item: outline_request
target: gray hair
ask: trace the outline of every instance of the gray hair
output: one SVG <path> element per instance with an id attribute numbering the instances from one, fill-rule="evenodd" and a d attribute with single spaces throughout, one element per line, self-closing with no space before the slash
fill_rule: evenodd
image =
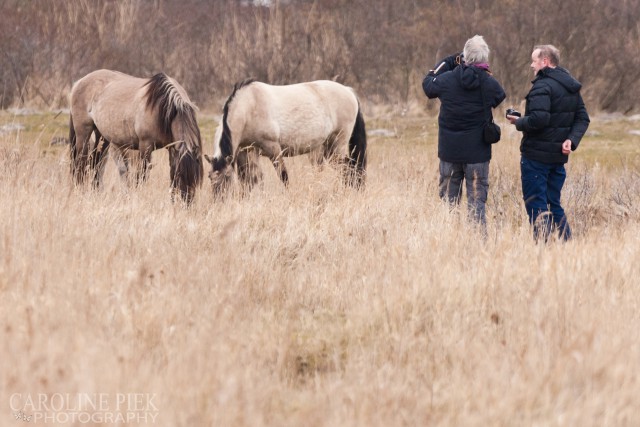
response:
<path id="1" fill-rule="evenodd" d="M 469 65 L 488 62 L 490 50 L 488 46 L 483 37 L 479 35 L 475 35 L 475 36 L 467 40 L 464 46 L 463 54 L 465 63 Z"/>
<path id="2" fill-rule="evenodd" d="M 534 51 L 539 49 L 539 53 L 538 58 L 548 58 L 551 65 L 555 67 L 559 65 L 560 61 L 560 52 L 555 46 L 551 45 L 538 45 L 534 47 Z"/>

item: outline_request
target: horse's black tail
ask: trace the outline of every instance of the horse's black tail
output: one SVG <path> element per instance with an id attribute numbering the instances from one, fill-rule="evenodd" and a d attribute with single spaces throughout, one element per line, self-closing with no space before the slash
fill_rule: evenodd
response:
<path id="1" fill-rule="evenodd" d="M 76 156 L 76 135 L 73 123 L 73 118 L 70 113 L 69 122 L 69 133 L 70 155 L 71 165 L 72 169 L 73 169 Z"/>
<path id="2" fill-rule="evenodd" d="M 249 85 L 255 81 L 254 79 L 250 78 L 236 83 L 231 94 L 226 101 L 223 108 L 223 114 L 221 122 L 222 130 L 219 141 L 213 142 L 219 144 L 220 158 L 214 158 L 212 164 L 214 172 L 224 169 L 227 165 L 228 159 L 233 158 L 233 147 L 231 130 L 228 123 L 229 109 L 230 111 L 231 104 L 239 90 Z"/>
<path id="3" fill-rule="evenodd" d="M 351 185 L 357 188 L 361 187 L 364 183 L 366 171 L 367 157 L 367 140 L 365 124 L 360 105 L 358 105 L 358 111 L 352 133 L 349 142 L 349 166 L 353 175 L 350 180 Z"/>
<path id="4" fill-rule="evenodd" d="M 72 176 L 76 181 L 76 184 L 82 180 L 82 171 L 78 170 L 79 168 L 77 157 L 78 157 L 77 146 L 77 138 L 73 122 L 73 117 L 70 113 L 69 124 L 69 136 L 70 158 L 70 169 Z"/>

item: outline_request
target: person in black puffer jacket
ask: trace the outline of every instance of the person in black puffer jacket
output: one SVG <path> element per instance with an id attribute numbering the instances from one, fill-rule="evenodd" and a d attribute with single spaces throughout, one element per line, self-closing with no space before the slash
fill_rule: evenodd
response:
<path id="1" fill-rule="evenodd" d="M 483 135 L 484 125 L 491 114 L 491 108 L 497 107 L 506 97 L 504 90 L 488 69 L 489 48 L 482 36 L 477 35 L 466 41 L 462 54 L 452 55 L 444 59 L 435 69 L 428 72 L 422 83 L 423 90 L 427 97 L 440 99 L 438 154 L 440 162 L 439 196 L 452 204 L 459 203 L 462 192 L 462 182 L 466 179 L 468 208 L 470 213 L 486 232 L 485 204 L 487 199 L 489 184 L 489 164 L 492 152 L 491 145 L 484 142 Z"/>
<path id="2" fill-rule="evenodd" d="M 520 149 L 521 153 L 521 176 L 523 197 L 529 220 L 533 227 L 534 238 L 546 241 L 555 227 L 561 238 L 566 241 L 571 238 L 571 230 L 561 203 L 561 191 L 566 178 L 565 164 L 568 160 L 569 154 L 577 148 L 589 125 L 590 119 L 580 93 L 581 85 L 568 71 L 559 66 L 560 56 L 558 49 L 551 45 L 534 46 L 531 66 L 535 74 L 532 87 L 526 98 L 525 113 L 523 117 L 508 115 L 507 118 L 518 130 L 523 132 Z"/>

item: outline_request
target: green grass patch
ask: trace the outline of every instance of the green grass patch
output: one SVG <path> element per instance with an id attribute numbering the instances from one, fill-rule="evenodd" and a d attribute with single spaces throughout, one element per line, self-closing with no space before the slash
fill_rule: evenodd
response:
<path id="1" fill-rule="evenodd" d="M 605 167 L 614 167 L 624 164 L 637 162 L 640 157 L 640 120 L 621 117 L 609 118 L 594 117 L 592 120 L 588 131 L 574 155 L 588 163 L 593 164 L 597 163 Z"/>

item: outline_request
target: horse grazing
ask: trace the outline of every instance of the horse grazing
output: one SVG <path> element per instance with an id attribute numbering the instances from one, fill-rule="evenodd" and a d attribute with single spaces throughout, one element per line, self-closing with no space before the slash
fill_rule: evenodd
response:
<path id="1" fill-rule="evenodd" d="M 288 184 L 288 174 L 282 157 L 313 153 L 312 161 L 333 160 L 346 166 L 344 182 L 358 188 L 364 184 L 366 165 L 366 130 L 358 99 L 352 89 L 332 81 L 318 81 L 282 86 L 274 86 L 252 80 L 247 80 L 235 85 L 223 108 L 223 113 L 214 138 L 214 157 L 204 156 L 213 166 L 209 175 L 213 185 L 214 193 L 218 194 L 227 188 L 235 166 L 242 182 L 251 186 L 256 181 L 249 171 L 257 163 L 258 153 L 270 159 L 284 184 Z"/>
<path id="2" fill-rule="evenodd" d="M 104 158 L 111 144 L 121 150 L 138 150 L 141 162 L 137 177 L 138 182 L 145 181 L 150 165 L 152 151 L 159 148 L 168 148 L 169 152 L 172 196 L 178 191 L 185 202 L 191 203 L 197 186 L 201 184 L 203 171 L 201 134 L 196 120 L 196 108 L 182 87 L 173 79 L 161 72 L 149 79 L 136 78 L 122 73 L 108 70 L 97 70 L 78 80 L 72 87 L 70 101 L 71 107 L 69 136 L 72 174 L 77 184 L 83 184 L 89 169 L 93 174 L 93 185 L 99 188 L 105 162 Z M 128 162 L 118 163 L 119 168 L 128 166 Z"/>

